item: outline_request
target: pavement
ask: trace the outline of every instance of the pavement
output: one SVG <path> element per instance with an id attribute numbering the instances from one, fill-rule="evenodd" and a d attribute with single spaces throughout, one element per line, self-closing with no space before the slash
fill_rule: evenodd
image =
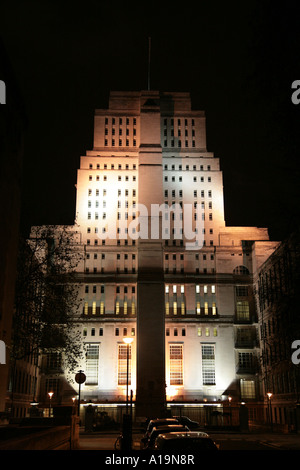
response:
<path id="1" fill-rule="evenodd" d="M 237 449 L 239 449 L 239 444 L 243 441 L 247 441 L 251 443 L 258 443 L 263 444 L 266 448 L 271 450 L 300 451 L 300 434 L 294 433 L 264 432 L 245 432 L 241 433 L 237 432 L 208 432 L 215 442 L 228 440 L 236 443 Z M 79 438 L 79 450 L 115 450 L 115 443 L 119 435 L 119 431 L 86 433 L 81 431 Z M 140 450 L 140 441 L 143 434 L 138 430 L 133 430 L 133 450 Z"/>

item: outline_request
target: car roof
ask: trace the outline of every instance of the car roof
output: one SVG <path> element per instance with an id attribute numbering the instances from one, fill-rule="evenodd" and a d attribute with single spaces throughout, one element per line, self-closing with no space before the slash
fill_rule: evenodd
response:
<path id="1" fill-rule="evenodd" d="M 179 432 L 182 428 L 183 432 L 187 430 L 187 427 L 183 425 L 177 424 L 169 424 L 171 425 L 167 425 L 155 427 L 152 430 L 152 432 L 157 431 L 161 432 L 164 430 L 171 432 L 172 430 L 176 431 L 178 430 Z"/>
<path id="2" fill-rule="evenodd" d="M 169 431 L 171 432 L 160 434 L 160 438 L 165 439 L 177 439 L 190 438 L 197 439 L 210 438 L 210 437 L 207 433 L 201 432 L 191 431 L 173 432 Z"/>
<path id="3" fill-rule="evenodd" d="M 178 419 L 174 417 L 170 418 L 159 418 L 150 420 L 150 424 L 151 423 L 166 422 L 171 421 L 171 422 L 178 421 Z"/>

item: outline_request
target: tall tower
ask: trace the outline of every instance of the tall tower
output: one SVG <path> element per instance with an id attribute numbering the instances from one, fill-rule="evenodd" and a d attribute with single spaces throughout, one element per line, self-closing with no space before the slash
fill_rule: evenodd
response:
<path id="1" fill-rule="evenodd" d="M 95 111 L 93 149 L 82 156 L 77 181 L 76 220 L 85 257 L 78 269 L 84 301 L 80 315 L 83 336 L 88 348 L 86 363 L 82 368 L 87 371 L 87 381 L 83 388 L 85 399 L 94 399 L 100 403 L 124 401 L 124 387 L 126 379 L 126 364 L 122 336 L 131 335 L 133 340 L 129 353 L 129 384 L 135 395 L 136 416 L 161 416 L 167 403 L 176 397 L 182 401 L 219 402 L 227 389 L 242 390 L 253 397 L 256 393 L 255 368 L 243 375 L 245 364 L 255 365 L 255 351 L 238 350 L 236 337 L 255 336 L 256 329 L 251 274 L 253 270 L 252 243 L 268 239 L 266 230 L 253 227 L 226 227 L 224 218 L 223 181 L 218 158 L 206 149 L 206 125 L 204 112 L 192 109 L 189 93 L 148 91 L 137 92 L 111 92 L 108 108 Z M 242 364 L 237 373 L 236 364 L 239 360 Z M 237 317 L 242 322 L 236 326 Z"/>

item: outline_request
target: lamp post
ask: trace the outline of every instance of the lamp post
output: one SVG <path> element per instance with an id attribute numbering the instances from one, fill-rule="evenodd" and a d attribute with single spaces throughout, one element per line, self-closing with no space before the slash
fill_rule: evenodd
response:
<path id="1" fill-rule="evenodd" d="M 123 340 L 127 347 L 127 357 L 126 380 L 126 413 L 123 417 L 123 437 L 121 447 L 122 450 L 131 450 L 132 440 L 132 430 L 131 413 L 129 416 L 128 411 L 128 405 L 129 383 L 129 350 L 130 346 L 133 341 L 133 338 L 125 337 Z"/>
<path id="2" fill-rule="evenodd" d="M 129 350 L 130 346 L 133 341 L 133 338 L 126 337 L 122 339 L 124 340 L 123 341 L 127 346 L 127 357 L 126 376 L 126 414 L 128 414 L 128 404 L 129 386 Z"/>
<path id="3" fill-rule="evenodd" d="M 53 392 L 48 392 L 49 398 L 49 419 L 51 416 L 51 401 L 53 394 Z"/>
<path id="4" fill-rule="evenodd" d="M 270 424 L 271 430 L 273 429 L 272 420 L 272 413 L 271 402 L 271 398 L 273 394 L 271 392 L 267 392 L 267 394 L 269 402 L 269 414 Z"/>

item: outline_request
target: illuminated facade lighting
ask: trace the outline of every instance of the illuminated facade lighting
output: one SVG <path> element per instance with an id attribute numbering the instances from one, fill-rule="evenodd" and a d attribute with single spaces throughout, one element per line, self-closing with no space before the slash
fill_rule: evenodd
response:
<path id="1" fill-rule="evenodd" d="M 130 387 L 135 392 L 137 416 L 157 415 L 165 405 L 165 400 L 179 400 L 183 403 L 211 403 L 221 399 L 232 385 L 241 398 L 258 393 L 256 348 L 247 338 L 256 338 L 257 330 L 255 304 L 253 300 L 252 276 L 271 248 L 267 229 L 254 227 L 227 227 L 224 218 L 223 179 L 219 158 L 206 148 L 206 113 L 192 109 L 190 95 L 186 93 L 162 93 L 150 90 L 139 92 L 111 92 L 107 109 L 99 109 L 95 111 L 93 148 L 81 157 L 77 178 L 76 215 L 76 230 L 80 235 L 79 247 L 85 255 L 77 270 L 83 280 L 80 287 L 81 310 L 75 313 L 85 346 L 90 352 L 80 367 L 91 376 L 92 383 L 82 384 L 82 395 L 85 400 L 107 401 L 124 404 L 124 395 L 119 388 L 124 387 L 126 346 L 122 340 L 123 336 L 134 340 L 130 345 Z M 165 206 L 166 212 L 158 211 Z"/>

